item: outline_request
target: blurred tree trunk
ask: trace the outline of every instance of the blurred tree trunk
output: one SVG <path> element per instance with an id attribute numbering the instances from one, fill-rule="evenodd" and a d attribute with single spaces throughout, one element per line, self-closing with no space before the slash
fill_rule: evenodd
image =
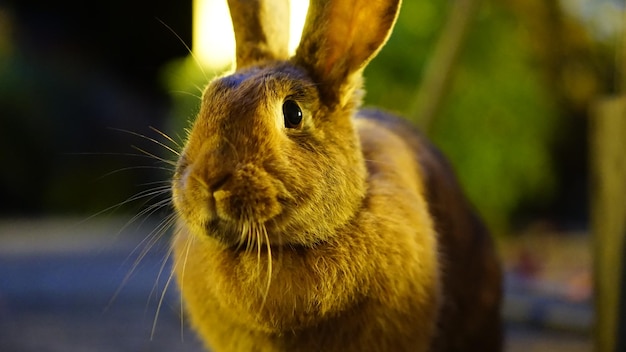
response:
<path id="1" fill-rule="evenodd" d="M 624 239 L 626 232 L 626 152 L 626 96 L 604 99 L 596 105 L 591 124 L 592 160 L 592 221 L 594 266 L 596 322 L 595 329 L 595 346 L 597 352 L 610 352 L 617 351 L 617 340 L 619 329 L 620 291 L 625 243 Z"/>
<path id="2" fill-rule="evenodd" d="M 617 332 L 616 351 L 626 351 L 626 260 L 624 259 L 626 256 L 626 240 L 623 243 L 622 251 L 623 255 L 622 256 L 621 277 L 620 294 L 619 300 L 620 304 L 618 316 L 617 327 Z M 626 238 L 626 232 L 622 236 Z"/>
<path id="3" fill-rule="evenodd" d="M 433 53 L 429 59 L 426 69 L 415 100 L 409 111 L 409 117 L 420 125 L 423 131 L 428 132 L 433 121 L 440 109 L 452 79 L 455 68 L 472 20 L 480 4 L 480 0 L 457 0 L 452 2 L 446 23 L 440 35 Z"/>
<path id="4" fill-rule="evenodd" d="M 624 351 L 626 347 L 626 318 L 623 314 L 626 310 L 626 217 L 626 41 L 626 31 L 622 36 L 622 45 L 618 47 L 616 74 L 618 79 L 617 88 L 621 95 L 613 98 L 607 98 L 598 102 L 594 110 L 591 133 L 592 151 L 592 173 L 594 182 L 592 192 L 592 229 L 594 236 L 594 243 L 596 306 L 595 351 L 600 352 Z"/>

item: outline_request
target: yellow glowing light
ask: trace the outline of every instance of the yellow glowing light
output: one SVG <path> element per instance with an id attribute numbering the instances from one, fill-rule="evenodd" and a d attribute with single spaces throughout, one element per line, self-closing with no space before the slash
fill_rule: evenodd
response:
<path id="1" fill-rule="evenodd" d="M 309 0 L 292 0 L 290 4 L 290 10 L 291 12 L 290 17 L 290 28 L 289 47 L 289 51 L 292 55 L 295 51 L 301 39 L 301 35 L 305 20 L 307 11 L 309 6 Z"/>
<path id="2" fill-rule="evenodd" d="M 233 62 L 235 48 L 234 35 L 226 0 L 194 0 L 193 5 L 193 16 L 192 49 L 198 60 L 204 65 L 217 68 L 226 66 Z"/>
<path id="3" fill-rule="evenodd" d="M 193 5 L 193 39 L 192 47 L 194 54 L 201 63 L 209 67 L 218 68 L 229 66 L 234 62 L 235 47 L 233 30 L 230 16 L 226 0 L 194 0 Z M 290 22 L 290 32 L 289 49 L 290 53 L 294 53 L 299 42 L 309 2 L 308 0 L 292 0 L 290 6 L 291 15 Z"/>

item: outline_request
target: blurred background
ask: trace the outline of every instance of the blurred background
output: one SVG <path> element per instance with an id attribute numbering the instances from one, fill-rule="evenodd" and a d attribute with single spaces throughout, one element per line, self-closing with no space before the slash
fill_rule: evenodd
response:
<path id="1" fill-rule="evenodd" d="M 63 0 L 54 2 L 6 0 L 0 3 L 0 186 L 0 351 L 123 351 L 198 350 L 199 343 L 183 324 L 176 290 L 170 286 L 167 258 L 167 183 L 172 171 L 167 161 L 177 160 L 174 151 L 184 142 L 185 130 L 197 111 L 201 89 L 209 79 L 229 65 L 224 61 L 207 62 L 204 57 L 224 55 L 211 40 L 201 53 L 199 36 L 192 27 L 200 2 L 99 1 L 82 4 Z M 593 188 L 593 115 L 600 100 L 626 93 L 626 56 L 619 56 L 624 44 L 624 0 L 505 0 L 405 1 L 391 40 L 366 70 L 367 104 L 400 113 L 420 126 L 451 160 L 466 191 L 498 240 L 507 274 L 505 314 L 508 330 L 507 351 L 591 351 L 594 319 L 592 220 Z M 205 23 L 229 22 L 224 3 L 216 0 L 204 3 Z M 225 37 L 226 30 L 209 29 L 207 36 Z M 607 289 L 619 292 L 619 280 Z"/>

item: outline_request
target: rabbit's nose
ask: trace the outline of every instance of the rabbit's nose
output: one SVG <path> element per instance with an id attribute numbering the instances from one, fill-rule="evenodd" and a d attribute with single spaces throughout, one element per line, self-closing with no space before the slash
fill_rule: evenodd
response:
<path id="1" fill-rule="evenodd" d="M 219 190 L 232 176 L 235 171 L 236 164 L 235 155 L 229 149 L 219 145 L 210 145 L 207 143 L 202 147 L 206 151 L 193 159 L 192 172 L 194 177 L 202 182 L 207 191 L 211 193 L 216 190 Z"/>
<path id="2" fill-rule="evenodd" d="M 232 177 L 232 173 L 230 172 L 223 172 L 218 175 L 216 175 L 212 178 L 212 182 L 208 183 L 208 186 L 209 190 L 216 191 L 222 188 L 223 185 Z"/>

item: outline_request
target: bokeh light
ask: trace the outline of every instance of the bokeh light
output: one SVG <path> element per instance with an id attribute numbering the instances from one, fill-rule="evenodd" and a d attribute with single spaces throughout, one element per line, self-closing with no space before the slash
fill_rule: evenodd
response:
<path id="1" fill-rule="evenodd" d="M 193 51 L 199 61 L 209 67 L 225 67 L 231 64 L 234 59 L 235 48 L 234 35 L 230 16 L 226 0 L 194 0 L 193 7 Z M 308 6 L 308 0 L 297 0 L 291 2 L 290 7 L 291 16 L 290 23 L 290 33 L 289 48 L 290 54 L 294 52 L 299 42 Z"/>

